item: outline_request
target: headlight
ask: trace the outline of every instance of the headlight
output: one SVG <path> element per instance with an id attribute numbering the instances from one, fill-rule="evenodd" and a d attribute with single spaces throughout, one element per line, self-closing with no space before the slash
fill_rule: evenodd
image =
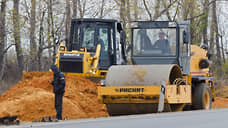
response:
<path id="1" fill-rule="evenodd" d="M 100 80 L 101 86 L 105 86 L 105 80 Z"/>
<path id="2" fill-rule="evenodd" d="M 65 51 L 65 47 L 64 46 L 60 46 L 60 51 Z"/>
<path id="3" fill-rule="evenodd" d="M 83 47 L 82 46 L 79 50 L 83 52 L 85 52 L 85 48 Z"/>

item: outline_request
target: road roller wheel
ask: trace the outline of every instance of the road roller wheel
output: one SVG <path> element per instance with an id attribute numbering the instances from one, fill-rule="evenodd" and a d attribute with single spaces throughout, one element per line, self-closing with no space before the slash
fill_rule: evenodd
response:
<path id="1" fill-rule="evenodd" d="M 212 101 L 212 96 L 211 91 L 209 86 L 204 83 L 199 83 L 201 84 L 197 84 L 193 90 L 193 98 L 192 109 L 196 110 L 199 109 L 211 109 Z"/>

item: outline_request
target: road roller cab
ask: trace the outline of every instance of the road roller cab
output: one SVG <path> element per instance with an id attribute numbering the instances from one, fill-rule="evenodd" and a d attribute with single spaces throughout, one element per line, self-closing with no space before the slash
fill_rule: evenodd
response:
<path id="1" fill-rule="evenodd" d="M 139 22 L 133 22 L 132 25 L 132 38 L 131 42 L 132 50 L 132 57 L 131 57 L 133 64 L 137 65 L 146 64 L 157 64 L 161 65 L 166 64 L 174 64 L 178 65 L 181 69 L 183 74 L 190 74 L 190 40 L 189 36 L 190 32 L 190 22 L 187 21 L 183 22 L 156 21 L 155 22 L 141 21 L 137 21 Z"/>
<path id="2" fill-rule="evenodd" d="M 212 100 L 212 79 L 207 70 L 200 69 L 199 66 L 189 66 L 192 65 L 199 65 L 202 59 L 198 57 L 191 61 L 190 28 L 190 22 L 186 21 L 182 22 L 154 21 L 155 22 L 147 21 L 138 21 L 136 22 L 132 22 L 131 27 L 131 56 L 132 64 L 126 65 L 119 65 L 111 66 L 101 87 L 98 87 L 98 97 L 100 102 L 106 104 L 109 115 L 138 114 L 156 112 L 173 111 L 177 111 L 189 108 L 192 109 L 210 109 Z M 193 74 L 194 71 L 200 71 L 200 74 Z M 204 69 L 208 69 L 208 66 L 204 67 Z M 205 57 L 207 55 L 201 55 Z"/>

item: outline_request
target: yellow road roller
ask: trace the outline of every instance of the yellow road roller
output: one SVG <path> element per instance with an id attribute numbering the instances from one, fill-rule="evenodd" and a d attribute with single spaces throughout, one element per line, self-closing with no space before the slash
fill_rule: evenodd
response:
<path id="1" fill-rule="evenodd" d="M 213 76 L 212 78 L 209 72 L 210 59 L 209 61 L 208 58 L 207 50 L 201 48 L 197 46 L 191 46 L 190 37 L 190 22 L 188 21 L 177 22 L 161 21 L 138 21 L 131 23 L 131 44 L 130 42 L 131 54 L 128 58 L 132 59 L 130 64 L 116 65 L 112 65 L 108 70 L 105 80 L 101 81 L 101 85 L 98 89 L 98 98 L 100 102 L 106 104 L 107 110 L 111 116 L 116 115 L 142 114 L 156 112 L 165 112 L 180 111 L 184 109 L 189 109 L 193 110 L 198 109 L 210 109 L 214 96 Z"/>

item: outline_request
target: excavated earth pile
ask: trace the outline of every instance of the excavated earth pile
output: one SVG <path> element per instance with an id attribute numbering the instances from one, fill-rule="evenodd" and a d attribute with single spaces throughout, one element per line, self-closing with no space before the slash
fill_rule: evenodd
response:
<path id="1" fill-rule="evenodd" d="M 224 85 L 216 89 L 215 93 L 216 97 L 215 100 L 212 105 L 213 108 L 228 108 L 228 86 L 224 86 Z"/>
<path id="2" fill-rule="evenodd" d="M 23 80 L 14 86 L 13 86 L 6 92 L 0 97 L 0 117 L 7 116 L 17 115 L 19 120 L 24 121 L 28 121 L 41 120 L 42 117 L 48 117 L 46 116 L 54 117 L 56 114 L 54 106 L 54 94 L 52 89 L 52 85 L 47 82 L 53 80 L 53 74 L 48 72 L 30 72 L 23 75 Z M 108 116 L 105 105 L 99 103 L 97 97 L 97 84 L 94 83 L 84 78 L 73 76 L 66 76 L 66 84 L 65 91 L 63 99 L 63 118 L 69 119 L 84 118 L 93 118 L 97 117 Z"/>

